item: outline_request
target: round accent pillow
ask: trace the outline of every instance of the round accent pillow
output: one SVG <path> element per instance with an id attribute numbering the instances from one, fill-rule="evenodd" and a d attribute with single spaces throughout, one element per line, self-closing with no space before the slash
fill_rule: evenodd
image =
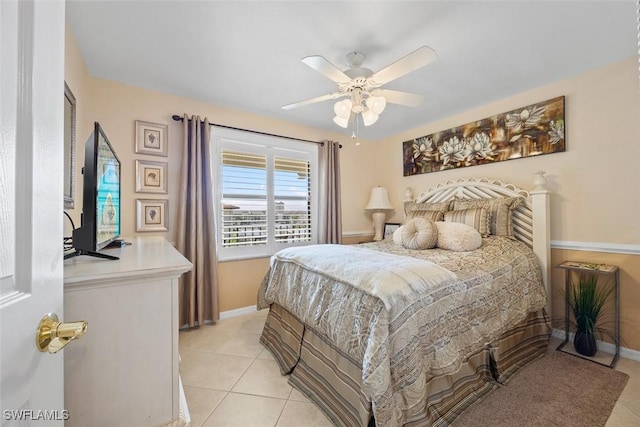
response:
<path id="1" fill-rule="evenodd" d="M 482 245 L 482 235 L 473 227 L 462 223 L 450 222 L 435 222 L 438 232 L 437 248 L 446 249 L 454 251 L 469 251 L 477 249 Z"/>
<path id="2" fill-rule="evenodd" d="M 394 231 L 393 236 L 393 240 L 394 244 L 401 246 L 402 244 L 402 233 L 404 229 L 404 226 L 400 226 L 399 228 Z"/>
<path id="3" fill-rule="evenodd" d="M 403 227 L 404 229 L 401 234 L 402 242 L 402 247 L 409 249 L 429 249 L 435 247 L 438 239 L 438 232 L 434 221 L 423 218 L 415 218 L 407 222 Z"/>

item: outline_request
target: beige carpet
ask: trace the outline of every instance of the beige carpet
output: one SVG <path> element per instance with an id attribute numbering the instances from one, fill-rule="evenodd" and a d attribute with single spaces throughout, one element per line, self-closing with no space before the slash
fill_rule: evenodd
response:
<path id="1" fill-rule="evenodd" d="M 616 402 L 628 380 L 628 375 L 577 357 L 550 349 L 546 356 L 533 362 L 511 377 L 507 384 L 491 392 L 482 400 L 475 404 L 452 425 L 456 427 L 538 427 L 558 426 L 567 427 L 599 427 L 604 426 Z"/>

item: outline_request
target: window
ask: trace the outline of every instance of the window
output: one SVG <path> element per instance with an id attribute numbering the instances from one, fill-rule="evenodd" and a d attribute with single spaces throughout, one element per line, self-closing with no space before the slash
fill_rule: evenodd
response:
<path id="1" fill-rule="evenodd" d="M 270 256 L 282 248 L 293 245 L 306 245 L 316 243 L 317 157 L 317 145 L 309 143 L 229 129 L 212 127 L 212 142 L 214 150 L 215 198 L 218 216 L 217 231 L 219 259 L 224 260 Z"/>

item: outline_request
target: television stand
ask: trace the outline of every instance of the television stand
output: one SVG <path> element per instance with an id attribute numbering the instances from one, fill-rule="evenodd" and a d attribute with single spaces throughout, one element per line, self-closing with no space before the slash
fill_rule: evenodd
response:
<path id="1" fill-rule="evenodd" d="M 119 260 L 119 257 L 114 256 L 101 253 L 92 251 L 78 250 L 75 251 L 64 255 L 64 260 L 78 256 L 83 256 L 83 255 L 112 260 Z"/>

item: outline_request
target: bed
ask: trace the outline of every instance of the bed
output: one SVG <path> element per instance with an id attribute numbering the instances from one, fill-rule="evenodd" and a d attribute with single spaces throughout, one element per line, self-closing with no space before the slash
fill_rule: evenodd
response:
<path id="1" fill-rule="evenodd" d="M 289 375 L 289 383 L 316 404 L 336 426 L 445 426 L 450 424 L 466 409 L 499 384 L 503 384 L 523 366 L 546 353 L 550 330 L 546 307 L 549 282 L 549 196 L 542 173 L 538 173 L 531 192 L 500 181 L 480 178 L 467 178 L 438 185 L 421 194 L 413 206 L 483 206 L 482 213 L 491 206 L 500 206 L 501 214 L 494 210 L 492 228 L 499 216 L 508 217 L 509 234 L 484 236 L 481 248 L 468 252 L 455 252 L 441 249 L 413 250 L 399 246 L 390 239 L 363 245 L 321 245 L 286 249 L 272 257 L 270 269 L 259 289 L 258 308 L 270 308 L 260 341 L 273 355 L 283 374 Z M 505 200 L 518 200 L 505 216 Z"/>

